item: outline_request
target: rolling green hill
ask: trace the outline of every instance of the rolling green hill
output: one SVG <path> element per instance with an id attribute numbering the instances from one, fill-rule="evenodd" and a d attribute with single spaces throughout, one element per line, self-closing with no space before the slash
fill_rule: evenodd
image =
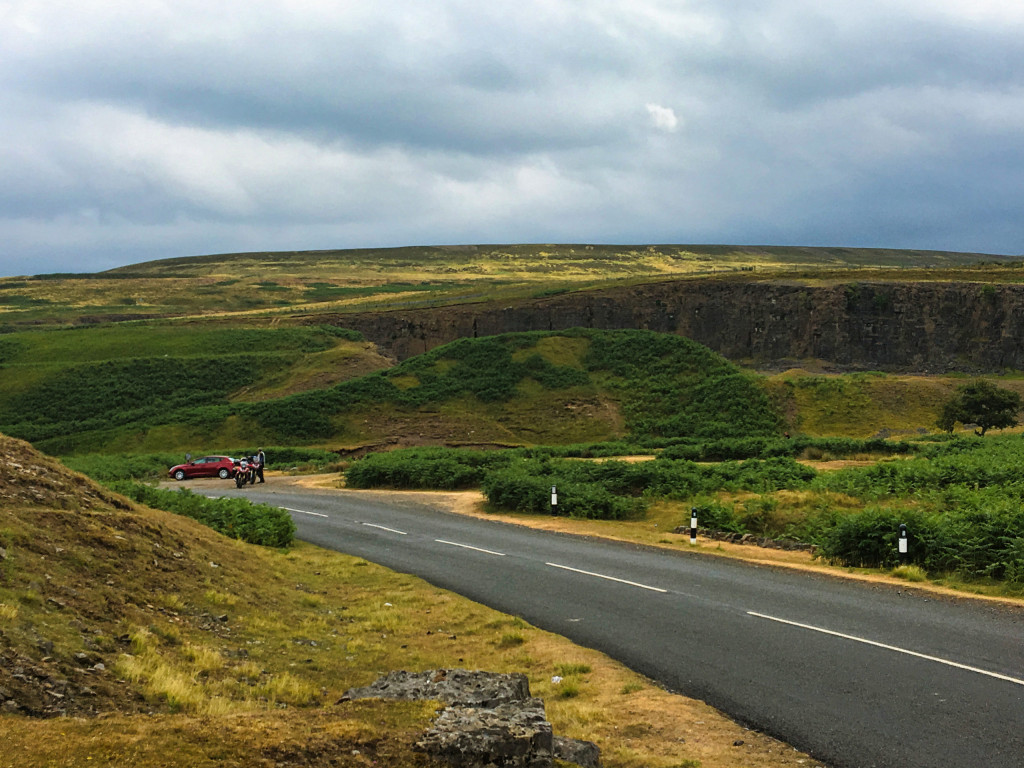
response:
<path id="1" fill-rule="evenodd" d="M 148 329 L 134 325 L 123 339 L 119 328 L 18 334 L 8 337 L 0 383 L 0 431 L 27 440 L 52 453 L 190 450 L 248 443 L 350 447 L 376 443 L 423 444 L 449 442 L 519 444 L 593 442 L 630 435 L 637 437 L 721 437 L 778 432 L 781 421 L 758 382 L 706 348 L 681 337 L 642 331 L 586 331 L 516 334 L 458 341 L 382 371 L 285 396 L 266 398 L 273 382 L 288 379 L 289 371 L 348 342 L 325 329 L 226 329 L 194 334 L 186 340 L 172 333 L 155 333 L 147 350 L 161 355 L 131 357 Z M 50 351 L 49 363 L 31 362 L 42 347 Z"/>

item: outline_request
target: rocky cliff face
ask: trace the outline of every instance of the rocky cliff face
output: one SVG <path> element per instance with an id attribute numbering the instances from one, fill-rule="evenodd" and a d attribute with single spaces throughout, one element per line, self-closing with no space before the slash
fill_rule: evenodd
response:
<path id="1" fill-rule="evenodd" d="M 688 336 L 734 361 L 767 368 L 813 358 L 838 369 L 930 372 L 1024 370 L 1024 285 L 926 282 L 900 283 L 878 282 L 820 286 L 781 282 L 701 281 L 685 280 L 595 291 L 584 291 L 532 300 L 331 316 L 329 323 L 358 330 L 401 360 L 462 337 L 477 337 L 515 331 L 560 330 L 576 327 L 606 329 L 639 328 Z M 325 322 L 322 315 L 309 322 Z"/>

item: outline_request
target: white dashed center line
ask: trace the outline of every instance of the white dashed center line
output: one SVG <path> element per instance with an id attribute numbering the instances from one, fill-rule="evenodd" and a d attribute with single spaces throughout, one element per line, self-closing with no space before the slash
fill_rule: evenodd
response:
<path id="1" fill-rule="evenodd" d="M 361 524 L 368 527 L 371 527 L 401 535 L 408 535 L 407 533 L 396 529 L 386 527 L 381 525 L 363 522 Z"/>
<path id="2" fill-rule="evenodd" d="M 547 562 L 546 565 L 557 568 L 595 577 L 661 593 L 667 593 L 668 590 L 606 575 L 574 568 L 568 566 Z"/>
<path id="3" fill-rule="evenodd" d="M 488 550 L 465 544 L 445 540 L 435 539 L 435 542 L 458 547 L 472 550 L 496 556 L 505 557 L 505 553 Z"/>
<path id="4" fill-rule="evenodd" d="M 748 611 L 748 615 L 767 620 L 856 642 L 918 658 L 1020 685 L 1024 686 L 1024 680 L 1019 679 L 937 657 L 927 655 L 906 649 L 827 629 Z"/>
<path id="5" fill-rule="evenodd" d="M 325 518 L 329 516 L 325 514 L 318 513 L 297 509 L 282 507 L 286 510 L 292 512 Z"/>

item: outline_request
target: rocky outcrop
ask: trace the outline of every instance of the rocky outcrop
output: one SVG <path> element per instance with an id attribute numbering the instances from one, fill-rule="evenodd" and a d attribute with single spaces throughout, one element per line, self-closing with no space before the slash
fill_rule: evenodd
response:
<path id="1" fill-rule="evenodd" d="M 365 687 L 349 689 L 340 702 L 362 698 L 379 698 L 441 701 L 447 705 L 428 732 L 416 743 L 418 749 L 450 765 L 460 768 L 551 768 L 554 758 L 591 768 L 599 768 L 599 751 L 594 743 L 553 736 L 551 724 L 545 718 L 543 701 L 530 696 L 528 680 L 522 673 L 505 674 L 457 669 L 441 669 L 417 673 L 394 671 Z"/>
<path id="2" fill-rule="evenodd" d="M 778 281 L 706 280 L 669 281 L 602 290 L 572 292 L 538 299 L 327 316 L 327 322 L 357 330 L 401 360 L 462 337 L 476 337 L 516 331 L 549 331 L 580 327 L 603 329 L 637 328 L 688 336 L 732 360 L 759 366 L 776 366 L 813 358 L 838 369 L 930 372 L 1024 370 L 1024 285 L 926 282 L 872 282 L 820 285 Z M 308 318 L 309 323 L 324 323 L 325 315 Z"/>

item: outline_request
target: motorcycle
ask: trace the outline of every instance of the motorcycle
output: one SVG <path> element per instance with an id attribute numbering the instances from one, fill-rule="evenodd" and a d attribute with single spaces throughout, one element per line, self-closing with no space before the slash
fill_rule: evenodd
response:
<path id="1" fill-rule="evenodd" d="M 255 472 L 251 469 L 249 461 L 244 458 L 234 461 L 234 477 L 236 488 L 242 489 L 248 482 L 251 482 L 250 475 L 255 476 Z"/>

